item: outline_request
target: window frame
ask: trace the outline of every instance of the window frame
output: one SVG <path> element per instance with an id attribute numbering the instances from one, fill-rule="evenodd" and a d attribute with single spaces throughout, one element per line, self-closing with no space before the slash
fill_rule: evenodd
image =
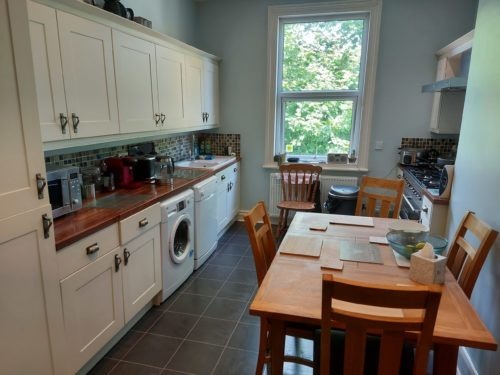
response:
<path id="1" fill-rule="evenodd" d="M 353 114 L 353 127 L 351 135 L 351 142 L 355 141 L 357 158 L 357 164 L 339 165 L 326 165 L 326 169 L 346 169 L 367 171 L 375 79 L 381 12 L 381 0 L 371 0 L 369 1 L 341 1 L 333 3 L 327 3 L 296 5 L 272 6 L 268 7 L 268 89 L 267 112 L 267 136 L 265 160 L 266 166 L 273 166 L 273 155 L 277 152 L 284 135 L 283 112 L 284 100 L 315 100 L 351 98 L 355 100 L 356 108 Z M 281 87 L 282 79 L 280 66 L 282 57 L 283 39 L 282 29 L 287 21 L 294 23 L 329 19 L 333 17 L 339 19 L 345 16 L 347 18 L 354 15 L 366 19 L 366 26 L 363 38 L 367 38 L 368 43 L 363 43 L 365 57 L 360 66 L 360 78 L 358 90 L 304 91 L 302 93 L 292 92 L 281 93 Z M 317 160 L 325 160 L 325 155 Z"/>

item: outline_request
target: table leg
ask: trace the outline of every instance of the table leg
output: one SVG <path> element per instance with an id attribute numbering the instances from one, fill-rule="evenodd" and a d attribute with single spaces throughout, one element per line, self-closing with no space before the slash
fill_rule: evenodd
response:
<path id="1" fill-rule="evenodd" d="M 455 375 L 457 372 L 458 350 L 458 346 L 443 344 L 435 344 L 434 347 L 433 374 L 442 375 Z"/>
<path id="2" fill-rule="evenodd" d="M 285 325 L 283 321 L 279 320 L 272 320 L 270 323 L 270 327 L 271 333 L 270 337 L 271 345 L 271 375 L 282 375 L 283 371 L 284 352 L 285 338 Z"/>

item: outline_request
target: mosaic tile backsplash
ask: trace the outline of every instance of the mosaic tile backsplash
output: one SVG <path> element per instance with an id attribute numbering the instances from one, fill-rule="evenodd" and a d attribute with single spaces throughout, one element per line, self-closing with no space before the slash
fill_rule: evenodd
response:
<path id="1" fill-rule="evenodd" d="M 128 145 L 121 146 L 102 148 L 86 151 L 65 154 L 47 157 L 45 159 L 46 166 L 68 166 L 72 165 L 81 167 L 94 166 L 98 166 L 101 160 L 113 156 L 127 154 Z M 192 135 L 184 135 L 182 136 L 175 136 L 154 141 L 155 149 L 157 153 L 170 155 L 177 161 L 189 158 L 192 147 Z M 240 134 L 235 134 L 201 133 L 195 135 L 195 142 L 199 143 L 202 139 L 206 142 L 209 141 L 211 145 L 211 150 L 214 155 L 226 155 L 228 145 L 232 148 L 232 152 L 240 157 Z M 134 144 L 137 142 L 132 142 L 129 144 Z"/>
<path id="2" fill-rule="evenodd" d="M 449 139 L 420 138 L 419 138 L 402 138 L 401 144 L 400 148 L 417 148 L 429 150 L 434 149 L 440 154 L 446 154 L 452 152 L 456 147 L 458 143 L 458 139 L 449 138 Z"/>

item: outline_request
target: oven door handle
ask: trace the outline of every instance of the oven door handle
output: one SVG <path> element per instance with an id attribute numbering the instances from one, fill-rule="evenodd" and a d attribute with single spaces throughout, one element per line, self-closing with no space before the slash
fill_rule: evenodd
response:
<path id="1" fill-rule="evenodd" d="M 416 210 L 410 202 L 408 198 L 404 195 L 403 194 L 403 198 L 405 202 L 410 208 L 412 212 L 415 212 L 419 210 Z"/>

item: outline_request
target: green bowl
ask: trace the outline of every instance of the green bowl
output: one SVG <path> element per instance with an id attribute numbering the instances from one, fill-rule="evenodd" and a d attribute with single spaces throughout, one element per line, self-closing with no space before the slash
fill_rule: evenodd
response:
<path id="1" fill-rule="evenodd" d="M 434 248 L 434 252 L 440 256 L 446 248 L 448 243 L 446 239 L 437 236 L 431 235 L 426 232 L 412 232 L 392 231 L 387 234 L 386 237 L 392 249 L 404 257 L 409 259 L 412 254 L 418 251 L 428 242 L 432 244 Z"/>

